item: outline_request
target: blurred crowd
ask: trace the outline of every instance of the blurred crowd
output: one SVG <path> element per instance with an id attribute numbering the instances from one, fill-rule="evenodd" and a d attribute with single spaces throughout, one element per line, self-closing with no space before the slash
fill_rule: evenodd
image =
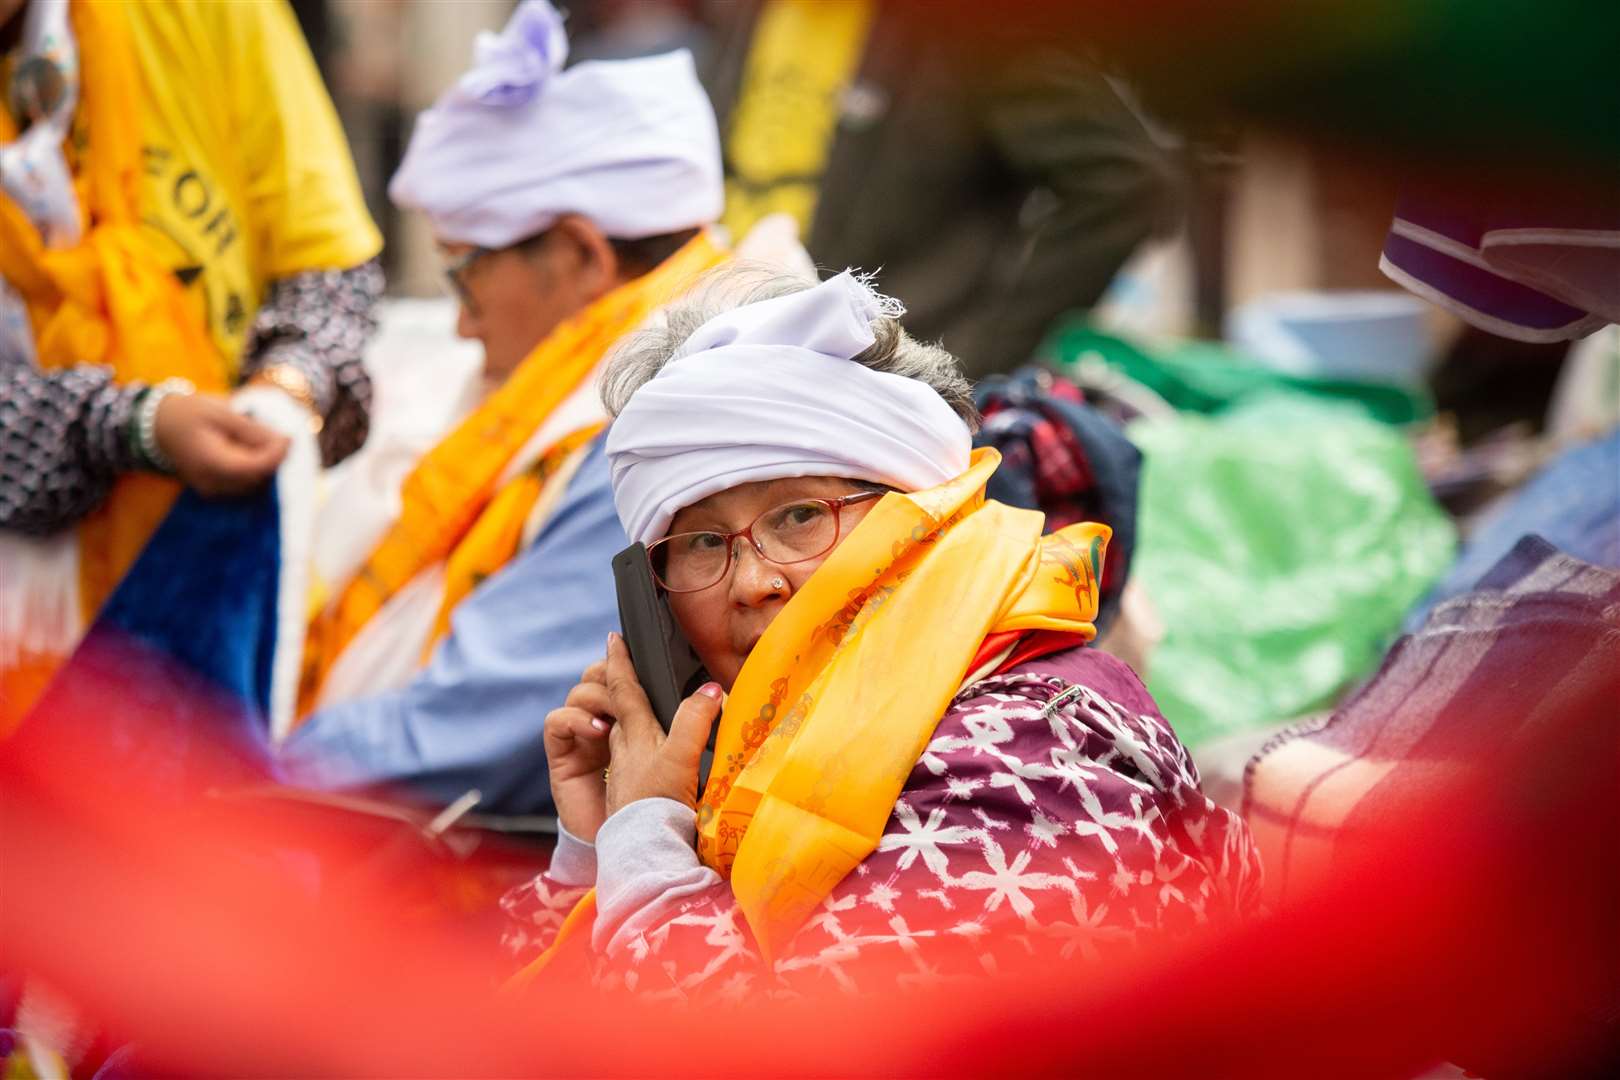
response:
<path id="1" fill-rule="evenodd" d="M 1223 23 L 1169 6 L 1092 24 L 1093 4 L 994 13 L 960 0 L 424 0 L 384 2 L 0 0 L 0 773 L 12 786 L 0 843 L 0 1059 L 11 1076 L 207 1073 L 244 1060 L 105 987 L 74 943 L 111 905 L 135 850 L 171 884 L 131 908 L 130 936 L 185 951 L 187 888 L 223 890 L 198 912 L 267 904 L 335 949 L 333 987 L 385 986 L 383 926 L 478 958 L 444 985 L 498 987 L 506 1003 L 592 993 L 710 1008 L 962 986 L 990 1001 L 1035 960 L 1051 979 L 1195 961 L 1295 941 L 1304 973 L 1338 971 L 1354 944 L 1321 929 L 1360 907 L 1343 868 L 1402 897 L 1364 956 L 1394 956 L 1476 893 L 1468 931 L 1424 940 L 1421 978 L 1453 1011 L 1383 1016 L 1363 1076 L 1602 1075 L 1620 1059 L 1620 931 L 1612 923 L 1620 745 L 1620 146 L 1592 103 L 1570 99 L 1589 47 L 1508 88 L 1490 82 L 1496 50 L 1543 39 L 1547 16 L 1509 5 L 1490 26 L 1326 9 L 1307 27 L 1258 4 Z M 1388 967 L 1325 988 L 1320 1017 L 1408 978 Z M 1254 1052 L 1278 1073 L 1338 1044 L 1327 1034 Z M 306 1055 L 276 1051 L 271 1070 L 342 1071 L 312 1029 Z M 1431 78 L 1480 93 L 1470 110 L 1416 93 Z M 272 958 L 246 952 L 188 976 L 187 987 Z M 541 1058 L 474 1057 L 479 1069 L 547 1071 Z M 237 823 L 172 837 L 174 813 Z M 1460 846 L 1416 872 L 1417 837 Z M 1481 70 L 1439 62 L 1449 42 L 1473 49 Z M 1561 910 L 1569 925 L 1498 943 Z"/>

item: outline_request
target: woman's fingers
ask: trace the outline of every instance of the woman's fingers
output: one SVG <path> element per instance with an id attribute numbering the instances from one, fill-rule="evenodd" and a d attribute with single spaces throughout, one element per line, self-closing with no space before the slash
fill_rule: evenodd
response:
<path id="1" fill-rule="evenodd" d="M 595 714 L 582 708 L 564 706 L 549 713 L 546 718 L 543 733 L 548 756 L 555 761 L 579 748 L 582 743 L 589 747 L 596 744 L 589 752 L 594 756 L 603 752 L 611 725 Z"/>
<path id="2" fill-rule="evenodd" d="M 580 677 L 580 683 L 598 684 L 605 687 L 607 682 L 606 675 L 607 666 L 605 659 L 594 662 L 586 668 Z"/>
<path id="3" fill-rule="evenodd" d="M 722 711 L 723 691 L 718 683 L 709 682 L 683 701 L 674 716 L 663 753 L 676 765 L 696 772 L 714 724 Z"/>
<path id="4" fill-rule="evenodd" d="M 612 714 L 616 720 L 616 736 L 655 744 L 661 740 L 662 732 L 646 695 L 638 680 L 625 643 L 619 634 L 610 634 L 607 646 L 606 669 L 606 681 L 612 704 Z"/>
<path id="5" fill-rule="evenodd" d="M 581 682 L 571 689 L 565 700 L 565 706 L 581 709 L 610 722 L 614 714 L 611 694 L 605 684 L 598 682 Z"/>
<path id="6" fill-rule="evenodd" d="M 591 842 L 606 815 L 606 785 L 603 771 L 609 762 L 607 733 L 598 726 L 604 724 L 601 718 L 584 709 L 565 706 L 547 714 L 544 731 L 544 742 L 548 760 L 550 787 L 560 823 L 572 834 Z"/>

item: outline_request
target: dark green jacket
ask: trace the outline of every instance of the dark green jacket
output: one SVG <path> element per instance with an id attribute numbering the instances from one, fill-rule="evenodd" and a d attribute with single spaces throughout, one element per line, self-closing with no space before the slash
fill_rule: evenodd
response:
<path id="1" fill-rule="evenodd" d="M 1026 361 L 1058 314 L 1092 305 L 1129 254 L 1147 235 L 1173 227 L 1177 198 L 1171 165 L 1111 84 L 1077 49 L 1042 39 L 1035 27 L 1009 27 L 990 5 L 880 1 L 856 81 L 846 94 L 807 247 L 823 269 L 880 269 L 879 286 L 907 304 L 906 328 L 919 337 L 942 341 L 974 375 L 1009 370 Z M 705 75 L 726 135 L 759 4 L 739 1 L 714 6 L 721 22 Z"/>

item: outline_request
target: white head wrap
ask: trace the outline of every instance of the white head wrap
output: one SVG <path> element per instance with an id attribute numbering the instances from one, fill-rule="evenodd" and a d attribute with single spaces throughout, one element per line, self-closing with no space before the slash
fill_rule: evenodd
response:
<path id="1" fill-rule="evenodd" d="M 686 50 L 634 60 L 585 62 L 563 71 L 568 45 L 559 14 L 547 0 L 524 0 L 499 35 L 482 33 L 476 41 L 474 67 L 420 116 L 402 164 L 388 190 L 395 204 L 428 213 L 440 240 L 499 248 L 540 233 L 566 212 L 589 217 L 609 237 L 632 239 L 688 229 L 717 220 L 723 205 L 723 182 L 718 135 L 713 110 Z"/>
<path id="2" fill-rule="evenodd" d="M 704 323 L 655 377 L 634 392 L 609 431 L 607 443 L 616 507 L 629 538 L 646 543 L 663 537 L 675 512 L 708 496 L 748 482 L 807 476 L 835 476 L 881 483 L 908 492 L 935 486 L 961 474 L 968 466 L 972 439 L 967 425 L 931 387 L 915 379 L 873 370 L 851 360 L 875 343 L 870 321 L 889 310 L 863 283 L 847 272 L 807 290 L 738 308 Z"/>

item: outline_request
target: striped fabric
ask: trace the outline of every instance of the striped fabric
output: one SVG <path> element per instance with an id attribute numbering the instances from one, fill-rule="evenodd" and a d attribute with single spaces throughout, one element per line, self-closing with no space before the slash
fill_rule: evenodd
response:
<path id="1" fill-rule="evenodd" d="M 1245 777 L 1243 812 L 1262 851 L 1269 899 L 1276 902 L 1298 894 L 1331 869 L 1337 850 L 1353 837 L 1410 820 L 1413 807 L 1480 761 L 1486 752 L 1513 754 L 1517 748 L 1603 735 L 1573 721 L 1576 716 L 1615 715 L 1620 696 L 1620 571 L 1595 567 L 1565 555 L 1537 536 L 1526 536 L 1479 583 L 1475 590 L 1438 605 L 1418 632 L 1397 642 L 1373 680 L 1331 715 L 1296 725 L 1273 738 L 1249 763 Z"/>

